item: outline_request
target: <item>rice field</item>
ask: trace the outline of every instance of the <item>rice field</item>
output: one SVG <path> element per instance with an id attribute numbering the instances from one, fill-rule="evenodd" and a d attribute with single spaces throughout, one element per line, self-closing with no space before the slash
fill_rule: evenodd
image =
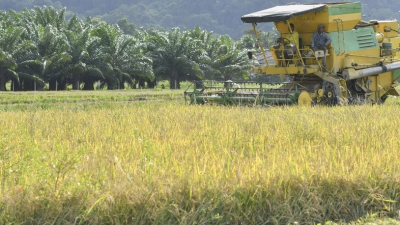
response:
<path id="1" fill-rule="evenodd" d="M 385 224 L 395 224 L 400 215 L 400 131 L 399 104 L 393 104 L 338 107 L 253 107 L 193 106 L 184 104 L 182 91 L 162 90 L 155 93 L 132 90 L 124 92 L 84 92 L 0 93 L 0 224 L 315 224 L 334 223 Z M 134 99 L 146 96 L 146 101 Z"/>

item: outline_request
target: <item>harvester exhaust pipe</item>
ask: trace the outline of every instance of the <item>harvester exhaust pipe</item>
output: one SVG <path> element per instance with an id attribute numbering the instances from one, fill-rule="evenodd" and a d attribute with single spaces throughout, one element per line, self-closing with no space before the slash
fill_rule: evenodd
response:
<path id="1" fill-rule="evenodd" d="M 398 63 L 394 63 L 386 65 L 369 68 L 364 69 L 356 70 L 353 68 L 343 70 L 343 72 L 342 73 L 345 80 L 352 80 L 370 76 L 374 76 L 382 73 L 389 72 L 391 71 L 400 69 L 400 62 L 396 62 Z"/>

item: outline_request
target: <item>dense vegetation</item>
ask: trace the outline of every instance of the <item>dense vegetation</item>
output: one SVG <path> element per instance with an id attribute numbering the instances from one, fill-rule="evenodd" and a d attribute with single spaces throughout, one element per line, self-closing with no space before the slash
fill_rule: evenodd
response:
<path id="1" fill-rule="evenodd" d="M 269 1 L 261 0 L 249 0 L 241 1 L 235 0 L 231 1 L 225 0 L 138 0 L 133 1 L 127 0 L 92 0 L 88 1 L 68 0 L 0 0 L 0 9 L 6 10 L 10 9 L 19 10 L 23 8 L 31 8 L 36 5 L 51 5 L 59 9 L 66 6 L 69 11 L 78 13 L 83 16 L 99 17 L 111 23 L 115 23 L 122 18 L 128 18 L 129 21 L 139 27 L 143 26 L 147 28 L 153 27 L 158 29 L 163 28 L 169 29 L 174 27 L 187 28 L 191 29 L 198 25 L 207 30 L 222 34 L 227 34 L 236 39 L 240 38 L 247 26 L 240 21 L 240 17 L 245 14 L 278 5 L 282 5 L 295 2 L 300 3 L 327 2 L 327 1 L 297 0 L 299 1 L 287 0 L 273 0 Z M 364 19 L 399 19 L 398 12 L 400 9 L 400 2 L 396 0 L 383 0 L 379 1 L 367 0 L 361 0 L 363 9 Z"/>
<path id="2" fill-rule="evenodd" d="M 236 78 L 243 79 L 249 75 L 250 64 L 247 55 L 244 42 L 235 42 L 228 36 L 217 35 L 199 28 L 182 31 L 178 28 L 174 28 L 169 31 L 160 31 L 153 29 L 137 29 L 125 20 L 120 20 L 118 25 L 110 25 L 95 19 L 88 18 L 84 21 L 75 15 L 68 20 L 65 19 L 66 10 L 57 10 L 52 7 L 37 7 L 32 10 L 25 10 L 20 12 L 8 11 L 0 11 L 0 91 L 6 90 L 6 82 L 13 81 L 9 89 L 18 90 L 36 90 L 40 89 L 63 90 L 70 84 L 74 90 L 93 90 L 95 85 L 104 86 L 110 89 L 124 88 L 126 83 L 134 88 L 138 83 L 142 88 L 146 81 L 149 87 L 154 86 L 155 80 L 170 80 L 170 88 L 180 88 L 180 81 L 200 79 L 231 79 Z"/>
<path id="3" fill-rule="evenodd" d="M 315 224 L 327 221 L 355 221 L 372 213 L 380 217 L 398 218 L 400 207 L 400 162 L 398 130 L 400 120 L 397 115 L 398 105 L 299 108 L 295 107 L 249 107 L 185 106 L 182 101 L 129 102 L 125 100 L 141 93 L 145 96 L 159 93 L 160 98 L 167 99 L 167 95 L 181 95 L 181 91 L 171 90 L 118 90 L 113 92 L 100 91 L 74 92 L 3 92 L 0 99 L 7 104 L 0 104 L 0 182 L 0 224 Z M 17 100 L 21 104 L 9 104 Z M 362 221 L 358 224 L 374 224 Z"/>

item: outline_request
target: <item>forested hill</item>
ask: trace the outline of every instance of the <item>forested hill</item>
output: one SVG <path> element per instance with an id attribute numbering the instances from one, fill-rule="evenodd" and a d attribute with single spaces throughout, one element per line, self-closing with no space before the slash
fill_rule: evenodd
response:
<path id="1" fill-rule="evenodd" d="M 190 28 L 194 28 L 197 24 L 204 29 L 220 34 L 227 34 L 236 39 L 243 35 L 243 31 L 250 26 L 241 22 L 240 17 L 245 14 L 278 5 L 282 5 L 295 2 L 300 3 L 311 3 L 317 1 L 303 0 L 200 0 L 57 0 L 0 0 L 0 10 L 6 10 L 11 9 L 16 10 L 20 10 L 24 8 L 31 8 L 35 6 L 50 5 L 56 8 L 66 7 L 70 13 L 77 13 L 82 16 L 99 17 L 104 20 L 111 23 L 115 23 L 122 18 L 127 18 L 129 22 L 133 23 L 138 27 L 142 26 L 147 28 L 152 27 L 159 29 L 163 28 L 168 29 L 173 27 Z M 363 7 L 363 15 L 366 20 L 373 19 L 400 19 L 400 1 L 396 0 L 361 0 Z"/>

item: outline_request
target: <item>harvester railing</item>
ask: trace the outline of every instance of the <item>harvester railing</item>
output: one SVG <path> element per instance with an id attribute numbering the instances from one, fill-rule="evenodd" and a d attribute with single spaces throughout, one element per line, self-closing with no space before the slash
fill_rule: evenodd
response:
<path id="1" fill-rule="evenodd" d="M 314 51 L 313 49 L 306 47 L 308 48 L 302 48 L 298 50 L 294 51 L 290 49 L 280 50 L 273 50 L 276 57 L 274 59 L 279 67 L 285 67 L 296 66 L 315 65 L 316 63 L 321 70 L 323 69 L 322 65 L 320 61 L 324 56 L 325 55 L 319 55 L 316 53 L 321 51 Z M 328 49 L 327 49 L 324 54 L 328 57 L 330 55 Z M 285 57 L 285 54 L 291 55 L 294 57 Z M 286 53 L 282 52 L 285 51 Z"/>

